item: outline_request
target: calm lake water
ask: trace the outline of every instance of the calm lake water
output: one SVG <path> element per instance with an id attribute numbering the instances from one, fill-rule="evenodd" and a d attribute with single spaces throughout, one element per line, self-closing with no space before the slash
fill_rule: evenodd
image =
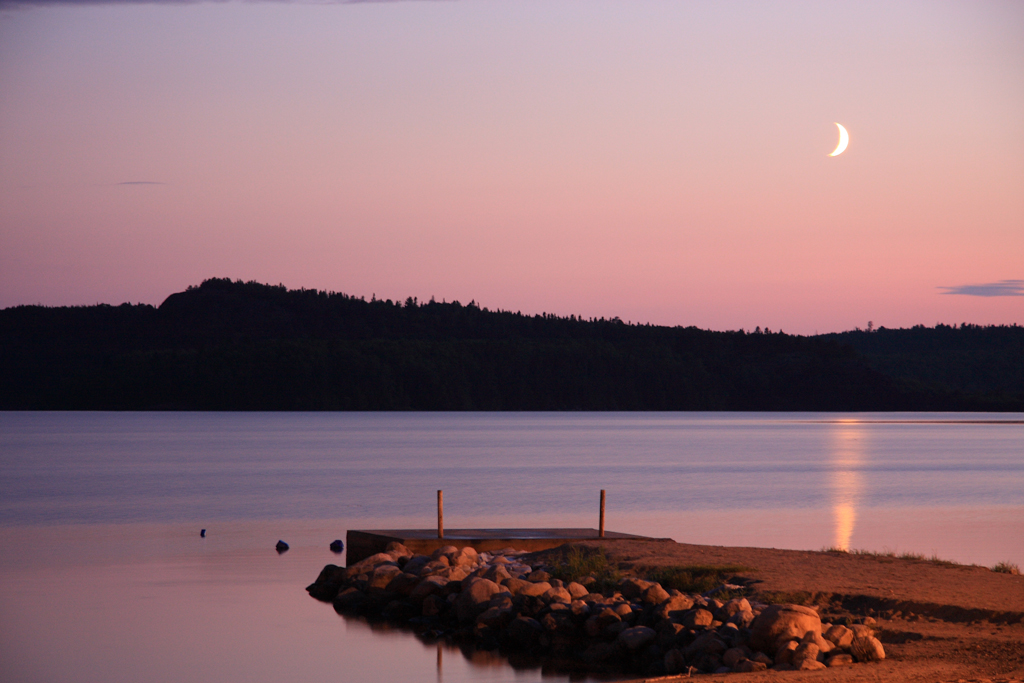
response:
<path id="1" fill-rule="evenodd" d="M 430 681 L 540 681 L 540 670 L 515 671 L 500 659 L 425 645 L 404 631 L 373 631 L 360 620 L 342 618 L 303 591 L 327 562 L 342 563 L 326 546 L 351 528 L 433 527 L 437 489 L 444 489 L 446 527 L 531 526 L 596 527 L 599 489 L 608 490 L 608 529 L 697 543 L 815 549 L 832 546 L 915 552 L 989 566 L 1002 560 L 1024 565 L 1024 414 L 452 413 L 0 413 L 0 681 Z M 272 547 L 280 537 L 293 549 L 279 556 Z"/>

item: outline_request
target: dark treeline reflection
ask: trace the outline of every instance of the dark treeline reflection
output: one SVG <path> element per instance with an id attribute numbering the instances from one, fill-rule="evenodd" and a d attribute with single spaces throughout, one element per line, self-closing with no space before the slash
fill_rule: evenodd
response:
<path id="1" fill-rule="evenodd" d="M 585 319 L 487 310 L 474 304 L 371 300 L 340 294 L 213 279 L 167 298 L 160 306 L 16 307 L 0 311 L 0 409 L 370 410 L 1024 410 L 1024 327 L 938 326 L 802 337 L 773 332 L 714 332 L 691 328 L 625 324 L 618 319 Z"/>

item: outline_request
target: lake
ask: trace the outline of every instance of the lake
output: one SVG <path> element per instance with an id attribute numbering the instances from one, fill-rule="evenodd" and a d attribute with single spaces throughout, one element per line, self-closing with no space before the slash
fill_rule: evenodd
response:
<path id="1" fill-rule="evenodd" d="M 326 563 L 344 563 L 326 547 L 350 528 L 431 527 L 436 523 L 436 489 L 444 489 L 446 528 L 520 526 L 597 527 L 599 489 L 607 489 L 608 529 L 695 543 L 806 549 L 836 547 L 916 553 L 989 566 L 1004 560 L 1024 565 L 1024 414 L 632 413 L 7 413 L 0 413 L 0 679 L 7 681 L 431 681 L 540 681 L 541 670 L 514 670 L 498 657 L 425 644 L 401 630 L 376 630 L 308 597 L 304 590 Z M 284 555 L 273 551 L 278 538 L 292 545 Z"/>

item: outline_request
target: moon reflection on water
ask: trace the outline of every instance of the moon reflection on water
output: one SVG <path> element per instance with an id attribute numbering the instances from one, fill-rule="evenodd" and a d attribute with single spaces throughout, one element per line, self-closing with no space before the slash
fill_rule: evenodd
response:
<path id="1" fill-rule="evenodd" d="M 834 547 L 844 550 L 850 550 L 850 541 L 856 523 L 857 507 L 863 487 L 863 476 L 861 470 L 864 463 L 864 433 L 857 422 L 844 422 L 835 425 L 834 444 L 831 459 L 833 468 L 830 479 L 833 502 L 833 513 L 835 525 Z"/>

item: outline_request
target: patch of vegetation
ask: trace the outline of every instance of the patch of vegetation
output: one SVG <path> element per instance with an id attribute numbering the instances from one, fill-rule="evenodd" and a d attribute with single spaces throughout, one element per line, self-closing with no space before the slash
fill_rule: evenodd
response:
<path id="1" fill-rule="evenodd" d="M 623 576 L 611 563 L 603 548 L 594 548 L 572 545 L 560 558 L 556 563 L 552 564 L 548 572 L 552 577 L 567 582 L 579 582 L 591 576 L 595 581 L 587 586 L 593 592 L 601 592 L 613 586 Z"/>
<path id="2" fill-rule="evenodd" d="M 1019 566 L 1017 564 L 1009 562 L 1000 562 L 992 567 L 992 571 L 999 573 L 1003 573 L 1013 575 L 1020 575 L 1021 573 Z"/>
<path id="3" fill-rule="evenodd" d="M 813 604 L 815 596 L 811 593 L 806 591 L 794 591 L 790 592 L 784 591 L 766 591 L 760 593 L 758 597 L 764 602 L 768 604 L 786 604 L 809 605 Z"/>
<path id="4" fill-rule="evenodd" d="M 674 565 L 647 569 L 639 573 L 648 580 L 658 582 L 667 590 L 675 589 L 686 593 L 704 593 L 723 585 L 728 577 L 739 572 L 749 571 L 749 568 L 741 565 Z M 720 599 L 731 597 L 734 593 L 739 596 L 742 592 L 725 591 L 715 594 Z"/>

